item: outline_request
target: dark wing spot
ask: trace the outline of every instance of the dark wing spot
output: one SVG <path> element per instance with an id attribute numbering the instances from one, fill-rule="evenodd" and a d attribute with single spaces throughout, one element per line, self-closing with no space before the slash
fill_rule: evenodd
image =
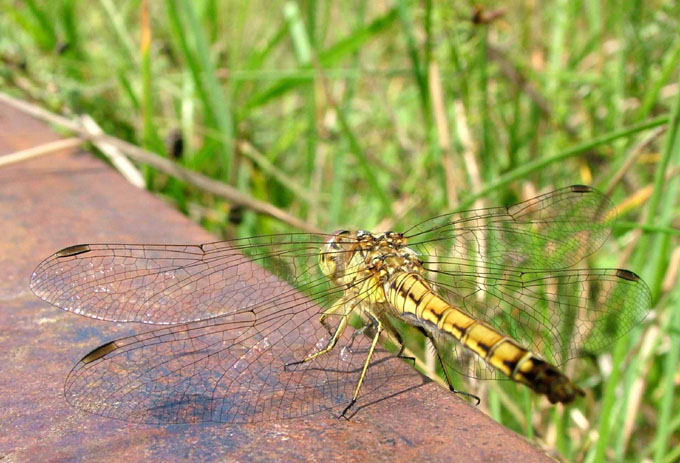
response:
<path id="1" fill-rule="evenodd" d="M 99 359 L 103 357 L 114 350 L 119 349 L 115 341 L 113 341 L 98 347 L 89 353 L 84 357 L 80 360 L 83 364 L 87 364 Z"/>
<path id="2" fill-rule="evenodd" d="M 623 269 L 617 269 L 616 274 L 617 277 L 627 280 L 632 281 L 637 281 L 641 279 L 638 275 L 631 271 Z"/>
<path id="3" fill-rule="evenodd" d="M 78 244 L 80 245 L 75 245 L 67 247 L 59 251 L 54 255 L 59 258 L 67 257 L 85 253 L 90 251 L 89 245 L 85 244 Z"/>
<path id="4" fill-rule="evenodd" d="M 573 185 L 571 186 L 570 187 L 571 191 L 577 193 L 586 193 L 594 191 L 595 190 L 591 187 L 583 185 Z"/>

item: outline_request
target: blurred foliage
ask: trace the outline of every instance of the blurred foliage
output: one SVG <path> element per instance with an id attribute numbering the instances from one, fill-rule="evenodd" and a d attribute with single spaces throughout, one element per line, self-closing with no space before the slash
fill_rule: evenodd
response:
<path id="1" fill-rule="evenodd" d="M 402 229 L 425 218 L 458 208 L 507 204 L 568 184 L 585 183 L 606 191 L 619 206 L 621 223 L 604 249 L 591 259 L 594 266 L 626 267 L 644 275 L 658 304 L 647 323 L 575 375 L 593 394 L 573 408 L 552 407 L 515 385 L 490 385 L 482 406 L 497 420 L 536 439 L 568 461 L 676 461 L 680 456 L 680 399 L 676 396 L 680 322 L 678 303 L 678 171 L 680 164 L 679 109 L 680 4 L 673 1 L 574 1 L 452 2 L 414 1 L 282 2 L 207 0 L 126 1 L 0 0 L 0 83 L 2 90 L 65 115 L 88 113 L 108 132 L 224 182 L 329 231 L 339 228 Z M 227 203 L 182 182 L 146 168 L 148 189 L 160 193 L 216 234 L 228 237 L 291 231 L 291 226 Z"/>

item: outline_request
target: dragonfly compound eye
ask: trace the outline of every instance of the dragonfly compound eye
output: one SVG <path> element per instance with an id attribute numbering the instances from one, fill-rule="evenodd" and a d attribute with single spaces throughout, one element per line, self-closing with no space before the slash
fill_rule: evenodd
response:
<path id="1" fill-rule="evenodd" d="M 319 259 L 319 264 L 322 271 L 329 279 L 339 285 L 343 284 L 343 279 L 347 265 L 353 254 L 353 246 L 357 243 L 348 230 L 340 230 L 335 232 L 327 238 L 321 248 Z"/>

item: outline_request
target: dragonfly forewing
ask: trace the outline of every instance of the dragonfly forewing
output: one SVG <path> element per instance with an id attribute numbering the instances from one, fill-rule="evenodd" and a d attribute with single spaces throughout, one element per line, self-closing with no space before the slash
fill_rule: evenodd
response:
<path id="1" fill-rule="evenodd" d="M 330 284 L 318 269 L 318 250 L 323 242 L 323 236 L 299 234 L 260 237 L 196 245 L 112 244 L 91 244 L 71 246 L 48 257 L 35 270 L 31 279 L 31 287 L 36 295 L 67 311 L 107 321 L 159 324 L 175 324 L 208 319 L 243 310 L 306 287 L 318 295 L 329 290 Z"/>

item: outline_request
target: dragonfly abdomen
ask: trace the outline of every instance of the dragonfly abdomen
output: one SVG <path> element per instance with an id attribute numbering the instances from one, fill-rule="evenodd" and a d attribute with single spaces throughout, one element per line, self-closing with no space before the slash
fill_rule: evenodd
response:
<path id="1" fill-rule="evenodd" d="M 493 327 L 470 316 L 458 308 L 451 305 L 434 292 L 422 276 L 415 273 L 400 272 L 391 276 L 386 286 L 386 297 L 393 308 L 401 315 L 408 319 L 413 318 L 424 328 L 436 335 L 443 334 L 454 338 L 489 364 L 517 382 L 527 385 L 539 393 L 545 394 L 552 403 L 560 402 L 569 403 L 578 395 L 583 395 L 583 391 L 574 384 L 554 366 L 522 347 L 514 340 L 500 333 Z"/>

